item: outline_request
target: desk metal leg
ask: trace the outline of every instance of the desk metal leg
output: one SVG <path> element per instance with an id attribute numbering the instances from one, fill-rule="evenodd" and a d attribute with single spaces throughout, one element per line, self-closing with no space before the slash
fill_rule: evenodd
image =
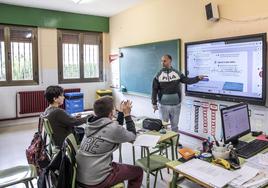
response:
<path id="1" fill-rule="evenodd" d="M 177 188 L 178 172 L 177 174 L 173 169 L 173 175 L 172 180 L 170 184 L 170 188 Z"/>
<path id="2" fill-rule="evenodd" d="M 149 170 L 147 170 L 146 181 L 146 188 L 150 188 L 150 174 Z"/>
<path id="3" fill-rule="evenodd" d="M 119 147 L 119 163 L 122 163 L 122 144 L 120 144 Z"/>
<path id="4" fill-rule="evenodd" d="M 136 147 L 132 146 L 132 150 L 133 158 L 133 165 L 135 165 L 135 148 Z"/>
<path id="5" fill-rule="evenodd" d="M 179 134 L 176 139 L 175 148 L 176 161 L 177 159 L 178 161 L 178 153 L 179 139 Z"/>
<path id="6" fill-rule="evenodd" d="M 174 160 L 174 150 L 173 139 L 172 138 L 170 139 L 171 143 L 171 148 L 172 160 Z"/>

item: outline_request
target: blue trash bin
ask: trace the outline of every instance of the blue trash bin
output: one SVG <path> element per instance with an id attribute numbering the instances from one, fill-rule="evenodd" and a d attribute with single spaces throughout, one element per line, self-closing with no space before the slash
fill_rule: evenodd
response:
<path id="1" fill-rule="evenodd" d="M 66 112 L 70 114 L 84 111 L 84 110 L 83 93 L 77 92 L 73 92 L 69 93 L 65 93 L 65 108 Z"/>

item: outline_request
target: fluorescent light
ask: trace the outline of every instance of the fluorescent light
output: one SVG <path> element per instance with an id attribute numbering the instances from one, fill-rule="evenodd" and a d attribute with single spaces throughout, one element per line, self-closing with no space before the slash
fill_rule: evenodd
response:
<path id="1" fill-rule="evenodd" d="M 78 4 L 83 0 L 72 0 L 74 3 Z"/>
<path id="2" fill-rule="evenodd" d="M 83 4 L 90 3 L 96 0 L 70 0 L 77 4 Z"/>

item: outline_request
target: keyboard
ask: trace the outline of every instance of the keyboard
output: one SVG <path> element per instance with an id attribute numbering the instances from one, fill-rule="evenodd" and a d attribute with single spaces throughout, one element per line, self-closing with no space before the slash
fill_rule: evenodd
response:
<path id="1" fill-rule="evenodd" d="M 244 146 L 241 148 L 237 149 L 237 155 L 243 158 L 247 158 L 246 159 L 251 157 L 256 154 L 265 149 L 268 148 L 268 141 L 264 141 L 255 139 L 255 140 L 252 141 L 248 143 Z"/>

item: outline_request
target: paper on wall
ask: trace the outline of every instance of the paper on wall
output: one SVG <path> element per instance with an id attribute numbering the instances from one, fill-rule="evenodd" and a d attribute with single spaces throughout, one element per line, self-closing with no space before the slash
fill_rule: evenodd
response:
<path id="1" fill-rule="evenodd" d="M 263 128 L 264 130 L 265 120 L 265 113 L 264 111 L 256 110 L 252 110 L 251 113 L 251 124 L 252 128 L 251 128 L 252 130 L 261 131 L 261 130 L 264 131 Z"/>

